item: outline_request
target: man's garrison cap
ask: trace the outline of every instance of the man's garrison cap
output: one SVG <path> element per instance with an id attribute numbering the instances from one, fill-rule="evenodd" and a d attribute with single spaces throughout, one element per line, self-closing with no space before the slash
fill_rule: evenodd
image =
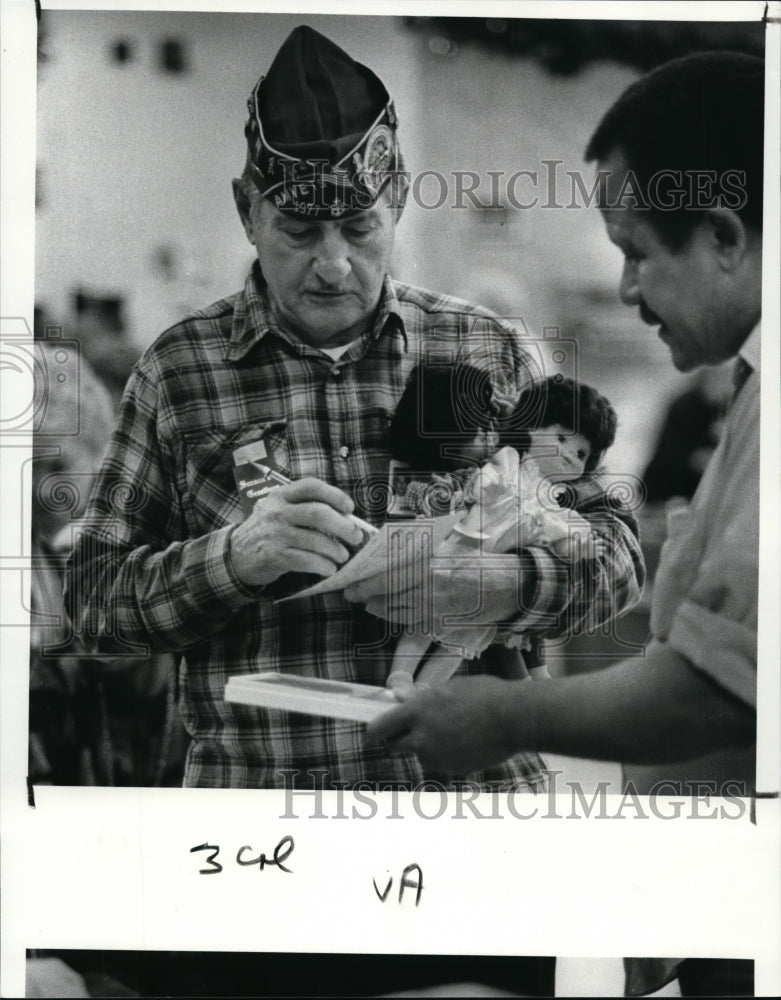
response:
<path id="1" fill-rule="evenodd" d="M 320 220 L 342 217 L 371 207 L 400 166 L 396 114 L 385 86 L 369 68 L 357 62 L 333 42 L 307 25 L 294 29 L 279 50 L 267 74 L 258 81 L 248 101 L 249 118 L 245 130 L 248 146 L 248 168 L 259 191 L 281 211 Z"/>

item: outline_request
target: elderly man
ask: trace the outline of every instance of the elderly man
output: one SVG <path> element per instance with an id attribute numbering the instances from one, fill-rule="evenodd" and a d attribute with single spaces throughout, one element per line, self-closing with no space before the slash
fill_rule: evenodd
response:
<path id="1" fill-rule="evenodd" d="M 667 63 L 629 87 L 603 118 L 585 153 L 603 171 L 601 209 L 609 237 L 625 256 L 619 294 L 669 347 L 675 367 L 682 371 L 735 359 L 736 389 L 719 444 L 690 507 L 674 506 L 653 594 L 652 635 L 644 662 L 629 661 L 596 674 L 529 685 L 484 677 L 455 680 L 441 690 L 418 693 L 370 728 L 396 750 L 414 751 L 426 767 L 468 770 L 497 762 L 520 750 L 531 749 L 649 765 L 661 792 L 750 794 L 755 780 L 756 631 L 758 598 L 759 416 L 764 73 L 761 59 L 729 53 L 707 53 Z M 683 964 L 679 976 L 685 995 L 743 995 L 751 990 L 751 975 L 745 964 Z M 741 188 L 727 192 L 737 177 Z"/>
<path id="2" fill-rule="evenodd" d="M 516 385 L 527 379 L 528 359 L 513 328 L 483 309 L 395 282 L 388 274 L 396 224 L 405 188 L 393 105 L 380 79 L 317 32 L 305 26 L 294 30 L 249 98 L 248 163 L 233 187 L 242 225 L 258 256 L 242 292 L 198 312 L 163 334 L 142 357 L 127 386 L 115 434 L 73 555 L 69 594 L 76 630 L 104 647 L 129 642 L 182 653 L 181 711 L 191 738 L 184 783 L 207 787 L 412 787 L 427 776 L 417 757 L 366 744 L 362 725 L 227 704 L 222 694 L 229 676 L 261 670 L 384 685 L 396 640 L 392 628 L 369 611 L 398 612 L 398 601 L 350 604 L 341 593 L 277 604 L 274 599 L 302 587 L 301 578 L 333 573 L 363 540 L 351 512 L 380 524 L 386 512 L 375 496 L 389 477 L 388 423 L 411 369 L 423 358 L 469 359 Z M 578 567 L 576 579 L 542 550 L 522 550 L 485 578 L 484 619 L 517 627 L 559 613 L 567 627 L 619 614 L 637 599 L 644 569 L 632 520 L 592 498 L 588 507 L 607 535 L 601 557 Z M 234 459 L 261 448 L 292 481 L 275 489 L 244 518 L 232 473 Z M 536 787 L 543 778 L 534 752 L 468 777 L 485 788 Z M 471 610 L 473 595 L 460 592 L 453 578 L 445 581 L 450 610 Z"/>

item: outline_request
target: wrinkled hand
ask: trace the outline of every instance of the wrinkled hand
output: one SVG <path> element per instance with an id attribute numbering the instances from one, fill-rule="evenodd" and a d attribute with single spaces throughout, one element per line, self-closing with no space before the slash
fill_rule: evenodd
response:
<path id="1" fill-rule="evenodd" d="M 401 687 L 393 693 L 403 703 L 368 724 L 367 739 L 375 743 L 384 741 L 392 753 L 415 753 L 424 769 L 444 774 L 467 773 L 502 763 L 516 752 L 510 741 L 507 714 L 512 711 L 509 689 L 517 690 L 519 684 L 484 675 L 454 679 L 443 685 L 423 690 L 418 686 Z"/>
<path id="2" fill-rule="evenodd" d="M 306 478 L 277 488 L 255 506 L 251 514 L 232 534 L 230 554 L 234 572 L 245 585 L 255 586 L 269 584 L 287 572 L 294 571 L 329 576 L 352 555 L 347 546 L 360 544 L 364 534 L 347 516 L 353 509 L 352 499 L 337 488 L 315 478 Z"/>
<path id="3" fill-rule="evenodd" d="M 467 554 L 439 559 L 421 557 L 394 573 L 392 567 L 347 588 L 343 594 L 348 601 L 365 604 L 367 612 L 395 624 L 431 627 L 436 635 L 443 627 L 467 625 L 495 625 L 517 616 L 522 607 L 521 598 L 523 580 L 520 559 L 515 555 L 485 554 L 475 550 Z"/>

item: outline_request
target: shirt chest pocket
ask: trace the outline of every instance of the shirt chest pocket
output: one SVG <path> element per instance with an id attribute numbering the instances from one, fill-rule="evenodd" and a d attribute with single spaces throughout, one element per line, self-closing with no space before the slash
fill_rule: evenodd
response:
<path id="1" fill-rule="evenodd" d="M 244 518 L 233 472 L 235 450 L 262 441 L 267 454 L 278 468 L 289 476 L 285 420 L 280 420 L 229 430 L 206 431 L 185 439 L 183 445 L 181 488 L 186 521 L 192 538 L 240 521 Z"/>

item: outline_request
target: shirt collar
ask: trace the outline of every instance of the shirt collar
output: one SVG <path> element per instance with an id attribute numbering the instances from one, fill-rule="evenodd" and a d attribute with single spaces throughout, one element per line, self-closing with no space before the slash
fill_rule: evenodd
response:
<path id="1" fill-rule="evenodd" d="M 393 279 L 386 275 L 385 277 L 379 305 L 374 323 L 368 335 L 368 342 L 376 341 L 384 332 L 399 333 L 403 339 L 405 352 L 408 348 L 408 339 L 402 315 L 401 307 L 397 296 Z"/>
<path id="2" fill-rule="evenodd" d="M 750 366 L 753 371 L 760 372 L 761 352 L 761 320 L 755 326 L 738 352 L 739 356 Z"/>
<path id="3" fill-rule="evenodd" d="M 316 350 L 290 336 L 276 324 L 266 295 L 265 284 L 260 271 L 259 263 L 255 260 L 246 278 L 243 294 L 239 296 L 234 312 L 231 334 L 226 358 L 230 363 L 240 360 L 269 333 L 279 336 L 300 353 Z M 354 356 L 353 352 L 359 350 L 364 351 L 385 332 L 402 334 L 406 351 L 408 345 L 406 332 L 393 280 L 386 274 L 376 315 L 371 327 L 363 337 L 360 346 L 356 343 L 345 356 Z"/>
<path id="4" fill-rule="evenodd" d="M 238 361 L 243 357 L 270 332 L 275 330 L 272 314 L 265 295 L 258 262 L 255 260 L 245 280 L 243 294 L 239 295 L 234 311 L 230 342 L 226 357 L 228 361 Z"/>

